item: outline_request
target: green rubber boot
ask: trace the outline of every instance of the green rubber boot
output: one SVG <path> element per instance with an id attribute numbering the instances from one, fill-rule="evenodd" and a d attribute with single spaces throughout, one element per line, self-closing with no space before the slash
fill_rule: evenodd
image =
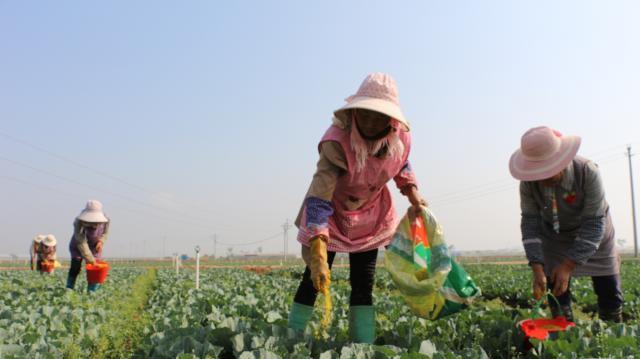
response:
<path id="1" fill-rule="evenodd" d="M 293 302 L 289 315 L 288 320 L 288 327 L 292 329 L 300 331 L 304 331 L 305 328 L 312 315 L 313 311 L 313 306 L 304 305 L 299 303 Z"/>
<path id="2" fill-rule="evenodd" d="M 604 321 L 608 321 L 616 323 L 623 323 L 622 307 L 615 309 L 599 309 L 599 318 Z"/>
<path id="3" fill-rule="evenodd" d="M 355 343 L 362 343 L 373 344 L 375 337 L 375 312 L 373 306 L 351 306 L 349 314 L 349 329 L 351 341 Z"/>

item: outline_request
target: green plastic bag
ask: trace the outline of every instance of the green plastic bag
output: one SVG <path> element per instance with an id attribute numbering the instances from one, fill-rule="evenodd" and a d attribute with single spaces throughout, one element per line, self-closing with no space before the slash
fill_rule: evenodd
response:
<path id="1" fill-rule="evenodd" d="M 462 267 L 452 259 L 444 239 L 442 228 L 433 214 L 428 208 L 424 207 L 413 223 L 406 214 L 399 224 L 391 243 L 387 249 L 384 256 L 385 266 L 406 302 L 414 314 L 426 319 L 435 319 L 458 312 L 471 304 L 473 300 L 481 295 L 481 291 Z"/>

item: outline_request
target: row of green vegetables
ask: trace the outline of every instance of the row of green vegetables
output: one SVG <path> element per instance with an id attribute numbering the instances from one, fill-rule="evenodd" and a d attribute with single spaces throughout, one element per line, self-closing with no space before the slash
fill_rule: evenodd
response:
<path id="1" fill-rule="evenodd" d="M 106 284 L 96 293 L 86 293 L 84 280 L 80 279 L 76 291 L 64 290 L 64 272 L 44 277 L 32 272 L 16 271 L 0 272 L 0 358 L 58 358 L 63 357 L 124 358 L 128 357 L 149 358 L 410 358 L 603 357 L 640 356 L 637 313 L 638 264 L 624 263 L 623 273 L 628 319 L 626 324 L 609 324 L 594 320 L 578 320 L 577 327 L 543 343 L 534 341 L 534 347 L 526 352 L 523 337 L 515 323 L 523 319 L 545 314 L 530 310 L 530 274 L 527 266 L 465 266 L 485 293 L 485 298 L 463 312 L 435 321 L 416 318 L 407 309 L 386 272 L 382 269 L 377 272 L 375 291 L 377 337 L 374 345 L 350 344 L 348 334 L 349 286 L 347 269 L 334 269 L 332 277 L 333 321 L 326 330 L 321 328 L 319 307 L 304 334 L 287 329 L 287 315 L 301 275 L 301 267 L 258 274 L 238 269 L 208 269 L 201 273 L 200 289 L 196 290 L 193 284 L 194 271 L 149 270 L 129 268 L 113 268 Z M 581 279 L 573 284 L 574 297 L 585 312 L 596 303 L 589 282 Z"/>
<path id="2" fill-rule="evenodd" d="M 109 311 L 108 300 L 117 288 L 126 284 L 131 277 L 140 274 L 135 270 L 119 270 L 112 273 L 109 284 L 99 291 L 86 295 L 79 291 L 67 290 L 64 285 L 64 274 L 59 271 L 51 275 L 40 275 L 33 272 L 21 271 L 12 271 L 0 272 L 0 357 L 25 356 L 36 358 L 71 356 L 90 350 L 91 344 L 97 340 L 100 327 L 105 323 Z M 87 284 L 81 278 L 77 283 L 79 288 L 84 288 Z"/>
<path id="3" fill-rule="evenodd" d="M 487 264 L 475 265 L 466 264 L 465 268 L 472 277 L 482 288 L 484 298 L 489 300 L 497 298 L 506 304 L 516 307 L 531 307 L 531 271 L 527 265 L 491 265 Z M 622 286 L 625 303 L 623 309 L 625 319 L 631 320 L 640 318 L 640 261 L 623 261 L 621 267 Z M 584 312 L 593 317 L 597 317 L 597 297 L 593 289 L 590 277 L 572 278 L 571 285 L 571 291 L 574 304 Z"/>
<path id="4" fill-rule="evenodd" d="M 108 280 L 97 292 L 86 292 L 86 280 L 80 276 L 75 290 L 65 289 L 66 273 L 59 271 L 50 275 L 43 275 L 27 271 L 0 271 L 0 358 L 64 358 L 115 357 L 132 353 L 128 348 L 119 347 L 134 328 L 122 327 L 118 321 L 124 315 L 143 309 L 147 301 L 145 292 L 150 290 L 155 273 L 131 268 L 119 268 L 111 271 Z"/>
<path id="5" fill-rule="evenodd" d="M 568 357 L 577 353 L 582 357 L 632 356 L 640 354 L 637 322 L 611 325 L 598 321 L 579 321 L 576 330 L 560 334 L 554 341 L 534 342 L 533 350 L 525 351 L 524 338 L 515 324 L 521 320 L 545 313 L 535 313 L 524 307 L 512 307 L 499 300 L 483 301 L 460 313 L 437 321 L 427 321 L 411 315 L 393 287 L 389 277 L 384 271 L 378 271 L 374 296 L 377 309 L 377 337 L 375 345 L 350 344 L 348 338 L 348 271 L 344 269 L 333 270 L 332 296 L 334 305 L 334 321 L 325 332 L 320 327 L 320 308 L 315 314 L 305 333 L 296 333 L 286 328 L 286 317 L 300 277 L 300 270 L 283 270 L 262 275 L 234 269 L 218 269 L 204 272 L 200 289 L 194 290 L 189 271 L 177 278 L 173 272 L 160 272 L 158 278 L 158 286 L 148 305 L 152 323 L 148 329 L 149 339 L 146 344 L 146 356 L 156 358 L 203 358 L 210 357 L 233 358 L 317 357 L 324 358 L 405 358 L 432 357 L 436 358 Z"/>

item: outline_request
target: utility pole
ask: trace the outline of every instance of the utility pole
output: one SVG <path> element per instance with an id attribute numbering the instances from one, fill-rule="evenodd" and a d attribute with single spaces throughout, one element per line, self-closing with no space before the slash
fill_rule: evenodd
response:
<path id="1" fill-rule="evenodd" d="M 288 231 L 291 226 L 288 221 L 288 218 L 282 226 L 283 230 L 283 262 L 286 263 L 287 257 L 287 253 L 288 247 L 287 249 L 288 243 Z"/>
<path id="2" fill-rule="evenodd" d="M 213 239 L 213 259 L 217 258 L 216 257 L 217 241 L 217 234 L 214 233 L 212 237 Z"/>
<path id="3" fill-rule="evenodd" d="M 636 212 L 635 201 L 634 184 L 633 175 L 632 162 L 631 157 L 633 156 L 631 152 L 631 148 L 630 144 L 627 148 L 627 152 L 629 168 L 630 180 L 631 195 L 632 211 L 633 228 L 634 240 L 634 257 L 638 258 L 638 244 L 636 220 Z"/>
<path id="4" fill-rule="evenodd" d="M 162 258 L 164 259 L 166 255 L 166 236 L 167 235 L 163 236 L 163 243 L 162 254 Z"/>
<path id="5" fill-rule="evenodd" d="M 175 263 L 175 267 L 176 277 L 179 273 L 179 265 L 180 267 L 179 259 L 179 255 L 178 253 L 174 253 Z"/>
<path id="6" fill-rule="evenodd" d="M 199 245 L 195 247 L 196 257 L 196 276 L 195 285 L 196 289 L 199 289 L 200 277 L 200 253 L 199 255 L 200 250 L 200 246 Z"/>

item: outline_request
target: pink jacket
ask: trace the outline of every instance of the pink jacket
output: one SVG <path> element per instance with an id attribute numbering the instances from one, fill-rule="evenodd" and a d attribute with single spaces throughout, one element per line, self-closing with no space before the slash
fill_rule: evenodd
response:
<path id="1" fill-rule="evenodd" d="M 331 141 L 339 143 L 345 155 L 348 169 L 345 173 L 338 177 L 331 204 L 333 211 L 326 224 L 314 223 L 313 216 L 308 214 L 308 206 L 304 207 L 299 228 L 298 241 L 309 247 L 309 240 L 318 235 L 324 235 L 329 239 L 328 250 L 339 252 L 361 252 L 385 246 L 389 243 L 395 230 L 398 220 L 387 184 L 389 180 L 394 179 L 399 189 L 411 184 L 416 184 L 416 179 L 408 163 L 411 141 L 409 133 L 400 129 L 399 137 L 405 147 L 401 160 L 388 157 L 379 158 L 370 155 L 364 169 L 359 172 L 355 170 L 355 153 L 352 149 L 349 129 L 342 129 L 334 125 L 327 130 L 320 143 Z M 361 206 L 355 210 L 350 210 L 344 205 L 349 201 L 362 202 Z"/>

